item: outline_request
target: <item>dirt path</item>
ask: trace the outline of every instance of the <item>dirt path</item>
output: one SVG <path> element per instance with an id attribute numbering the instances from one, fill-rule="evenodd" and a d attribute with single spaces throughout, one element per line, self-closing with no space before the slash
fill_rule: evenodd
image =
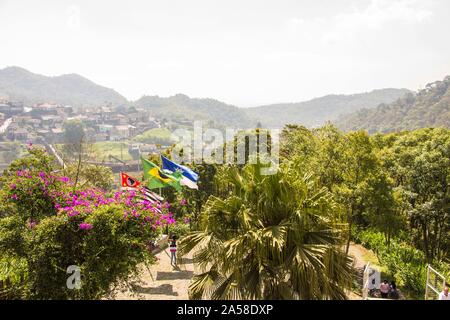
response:
<path id="1" fill-rule="evenodd" d="M 353 257 L 354 259 L 354 268 L 358 269 L 363 268 L 364 268 L 368 261 L 365 260 L 364 257 L 367 254 L 368 250 L 362 246 L 361 245 L 352 243 L 349 248 L 349 255 Z"/>
<path id="2" fill-rule="evenodd" d="M 178 300 L 188 300 L 188 287 L 194 274 L 194 269 L 192 261 L 192 256 L 188 255 L 184 257 L 178 267 L 171 266 L 170 261 L 170 253 L 168 248 L 155 255 L 160 260 L 148 269 L 144 266 L 141 271 L 139 278 L 131 283 L 131 288 L 123 292 L 116 292 L 115 299 L 126 300 Z"/>
<path id="3" fill-rule="evenodd" d="M 148 269 L 143 267 L 138 279 L 132 281 L 129 289 L 122 291 L 117 291 L 114 298 L 122 300 L 176 300 L 189 299 L 188 294 L 188 287 L 194 274 L 194 266 L 192 262 L 192 255 L 185 256 L 177 268 L 170 265 L 170 253 L 168 248 L 155 255 L 160 260 Z M 356 271 L 361 277 L 360 281 L 362 287 L 362 274 L 367 261 L 365 260 L 368 250 L 360 245 L 352 243 L 349 249 L 349 254 L 354 260 L 353 264 Z M 361 300 L 362 298 L 359 292 L 348 291 L 347 295 L 350 300 Z"/>
<path id="4" fill-rule="evenodd" d="M 356 274 L 356 280 L 358 287 L 362 289 L 363 274 L 365 266 L 368 263 L 367 258 L 369 250 L 358 244 L 351 243 L 348 254 L 353 258 L 353 266 L 355 270 Z M 362 300 L 362 292 L 348 291 L 347 295 L 350 300 Z"/>

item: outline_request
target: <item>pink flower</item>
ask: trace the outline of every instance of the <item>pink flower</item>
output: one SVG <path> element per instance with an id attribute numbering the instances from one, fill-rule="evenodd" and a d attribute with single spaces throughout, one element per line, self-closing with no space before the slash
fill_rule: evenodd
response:
<path id="1" fill-rule="evenodd" d="M 183 205 L 187 205 L 187 203 L 188 203 L 186 199 L 181 199 L 180 204 L 180 205 L 185 206 Z"/>
<path id="2" fill-rule="evenodd" d="M 16 189 L 17 185 L 16 187 L 16 184 L 12 183 L 14 184 L 10 184 L 10 188 L 13 190 Z"/>
<path id="3" fill-rule="evenodd" d="M 11 199 L 17 200 L 18 198 L 17 194 L 13 194 L 11 197 Z"/>
<path id="4" fill-rule="evenodd" d="M 71 217 L 78 215 L 79 215 L 79 212 L 77 211 L 72 211 L 68 213 L 68 216 Z"/>
<path id="5" fill-rule="evenodd" d="M 90 224 L 86 223 L 81 223 L 79 226 L 80 229 L 83 230 L 89 230 L 93 228 L 94 227 Z"/>
<path id="6" fill-rule="evenodd" d="M 27 174 L 26 170 L 21 170 L 17 171 L 17 176 L 25 176 Z"/>
<path id="7" fill-rule="evenodd" d="M 36 226 L 37 222 L 32 220 L 31 219 L 28 223 L 28 225 L 27 225 L 29 229 L 32 229 Z"/>

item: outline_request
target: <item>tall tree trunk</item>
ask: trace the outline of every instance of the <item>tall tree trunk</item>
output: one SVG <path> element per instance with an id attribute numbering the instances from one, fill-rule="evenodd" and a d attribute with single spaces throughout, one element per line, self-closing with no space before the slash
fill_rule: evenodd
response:
<path id="1" fill-rule="evenodd" d="M 424 241 L 424 249 L 427 263 L 430 263 L 429 246 L 428 239 L 427 228 L 425 223 L 422 223 L 422 230 Z"/>
<path id="2" fill-rule="evenodd" d="M 82 141 L 81 139 L 80 144 L 79 153 L 77 169 L 74 185 L 74 186 L 73 190 L 75 191 L 78 181 L 79 177 L 80 169 L 81 171 L 82 155 Z"/>

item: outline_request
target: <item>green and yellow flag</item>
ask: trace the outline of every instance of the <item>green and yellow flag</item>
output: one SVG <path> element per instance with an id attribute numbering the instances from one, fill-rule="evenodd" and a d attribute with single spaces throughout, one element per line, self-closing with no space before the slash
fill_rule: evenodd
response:
<path id="1" fill-rule="evenodd" d="M 178 172 L 173 173 L 169 174 L 162 171 L 158 166 L 151 162 L 141 157 L 143 168 L 144 174 L 144 178 L 147 183 L 147 187 L 150 189 L 162 188 L 170 186 L 174 187 L 177 191 L 181 191 L 181 185 L 180 181 L 182 174 Z"/>

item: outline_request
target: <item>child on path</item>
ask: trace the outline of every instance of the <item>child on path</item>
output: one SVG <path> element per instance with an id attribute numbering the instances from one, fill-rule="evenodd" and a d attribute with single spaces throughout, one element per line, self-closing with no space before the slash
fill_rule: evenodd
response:
<path id="1" fill-rule="evenodd" d="M 176 236 L 173 236 L 171 242 L 169 246 L 171 254 L 171 265 L 176 266 L 176 255 L 177 251 Z"/>

